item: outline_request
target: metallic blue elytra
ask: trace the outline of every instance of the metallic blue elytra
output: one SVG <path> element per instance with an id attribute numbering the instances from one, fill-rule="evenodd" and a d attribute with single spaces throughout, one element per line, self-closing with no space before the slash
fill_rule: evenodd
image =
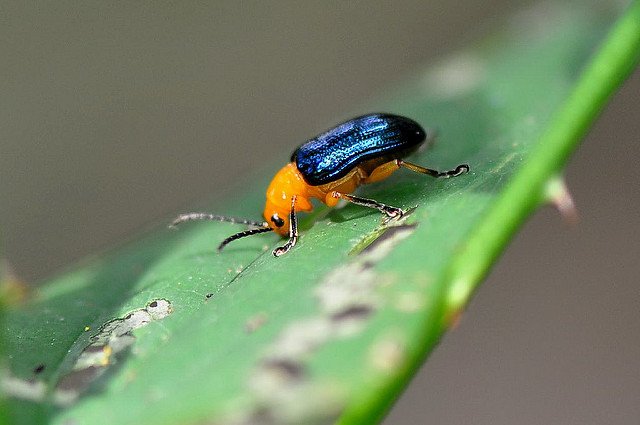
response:
<path id="1" fill-rule="evenodd" d="M 370 159 L 383 158 L 390 160 L 402 158 L 415 150 L 426 139 L 426 134 L 423 128 L 416 122 L 408 118 L 396 115 L 380 113 L 361 116 L 347 121 L 308 141 L 299 147 L 292 155 L 291 160 L 296 163 L 298 169 L 308 184 L 315 186 L 335 181 L 346 175 L 357 165 Z"/>

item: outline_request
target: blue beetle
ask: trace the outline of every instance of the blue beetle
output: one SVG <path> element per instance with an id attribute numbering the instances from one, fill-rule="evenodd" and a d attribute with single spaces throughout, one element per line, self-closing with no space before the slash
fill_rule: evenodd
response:
<path id="1" fill-rule="evenodd" d="M 417 122 L 405 117 L 383 113 L 376 113 L 361 116 L 345 122 L 306 142 L 293 152 L 290 163 L 284 166 L 273 178 L 266 192 L 266 202 L 263 216 L 266 221 L 260 222 L 204 213 L 189 213 L 178 216 L 172 225 L 193 220 L 213 220 L 250 225 L 254 228 L 237 233 L 227 238 L 219 245 L 218 250 L 237 239 L 259 233 L 274 231 L 288 238 L 287 242 L 273 251 L 273 256 L 279 256 L 289 251 L 296 243 L 298 236 L 297 211 L 312 211 L 311 198 L 315 198 L 332 208 L 342 199 L 363 206 L 377 209 L 390 218 L 400 217 L 406 213 L 402 209 L 380 203 L 374 200 L 358 197 L 351 194 L 358 186 L 383 180 L 401 167 L 437 178 L 460 176 L 470 170 L 467 164 L 458 165 L 455 169 L 442 172 L 406 162 L 402 158 L 414 152 L 428 137 L 425 131 Z"/>

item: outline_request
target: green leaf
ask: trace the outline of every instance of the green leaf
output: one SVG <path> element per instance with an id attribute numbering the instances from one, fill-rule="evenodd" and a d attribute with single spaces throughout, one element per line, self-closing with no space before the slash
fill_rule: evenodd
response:
<path id="1" fill-rule="evenodd" d="M 320 208 L 302 220 L 300 243 L 288 254 L 275 260 L 269 251 L 282 241 L 272 234 L 239 240 L 217 255 L 216 244 L 235 230 L 221 223 L 198 223 L 171 232 L 162 228 L 107 255 L 96 258 L 47 282 L 24 307 L 14 307 L 7 313 L 5 331 L 9 370 L 2 382 L 16 412 L 15 423 L 104 423 L 127 424 L 265 423 L 373 423 L 381 417 L 449 325 L 455 321 L 477 285 L 523 221 L 541 205 L 554 199 L 567 201 L 560 175 L 567 159 L 609 97 L 637 63 L 640 50 L 640 2 L 635 1 L 605 38 L 612 19 L 602 10 L 545 6 L 512 20 L 510 27 L 475 47 L 452 56 L 416 76 L 393 96 L 378 102 L 375 109 L 401 113 L 438 128 L 439 138 L 433 147 L 412 157 L 412 162 L 445 170 L 465 161 L 473 167 L 471 173 L 451 180 L 434 180 L 404 171 L 359 192 L 364 196 L 405 208 L 418 206 L 404 221 L 382 225 L 379 214 L 351 205 L 338 209 Z M 216 205 L 215 212 L 258 218 L 267 179 L 239 192 L 247 195 L 225 208 Z"/>

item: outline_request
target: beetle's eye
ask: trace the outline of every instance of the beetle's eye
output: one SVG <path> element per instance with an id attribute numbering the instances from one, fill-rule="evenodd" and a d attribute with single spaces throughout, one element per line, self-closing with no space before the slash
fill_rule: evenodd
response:
<path id="1" fill-rule="evenodd" d="M 278 227 L 282 227 L 284 224 L 284 220 L 278 216 L 277 212 L 276 214 L 271 215 L 271 221 Z"/>

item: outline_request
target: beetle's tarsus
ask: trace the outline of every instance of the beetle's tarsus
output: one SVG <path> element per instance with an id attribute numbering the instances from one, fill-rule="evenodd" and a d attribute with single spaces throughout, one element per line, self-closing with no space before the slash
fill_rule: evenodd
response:
<path id="1" fill-rule="evenodd" d="M 451 175 L 451 177 L 455 177 L 466 173 L 470 171 L 470 168 L 468 164 L 461 164 L 457 166 Z"/>
<path id="2" fill-rule="evenodd" d="M 385 207 L 383 212 L 389 219 L 400 218 L 404 216 L 405 212 L 405 211 L 400 208 L 388 206 L 385 205 Z"/>
<path id="3" fill-rule="evenodd" d="M 387 224 L 393 220 L 398 220 L 405 216 L 407 213 L 407 211 L 394 207 L 390 207 L 395 213 L 391 214 L 389 213 L 385 213 L 386 216 L 384 218 L 382 222 L 383 226 Z"/>

